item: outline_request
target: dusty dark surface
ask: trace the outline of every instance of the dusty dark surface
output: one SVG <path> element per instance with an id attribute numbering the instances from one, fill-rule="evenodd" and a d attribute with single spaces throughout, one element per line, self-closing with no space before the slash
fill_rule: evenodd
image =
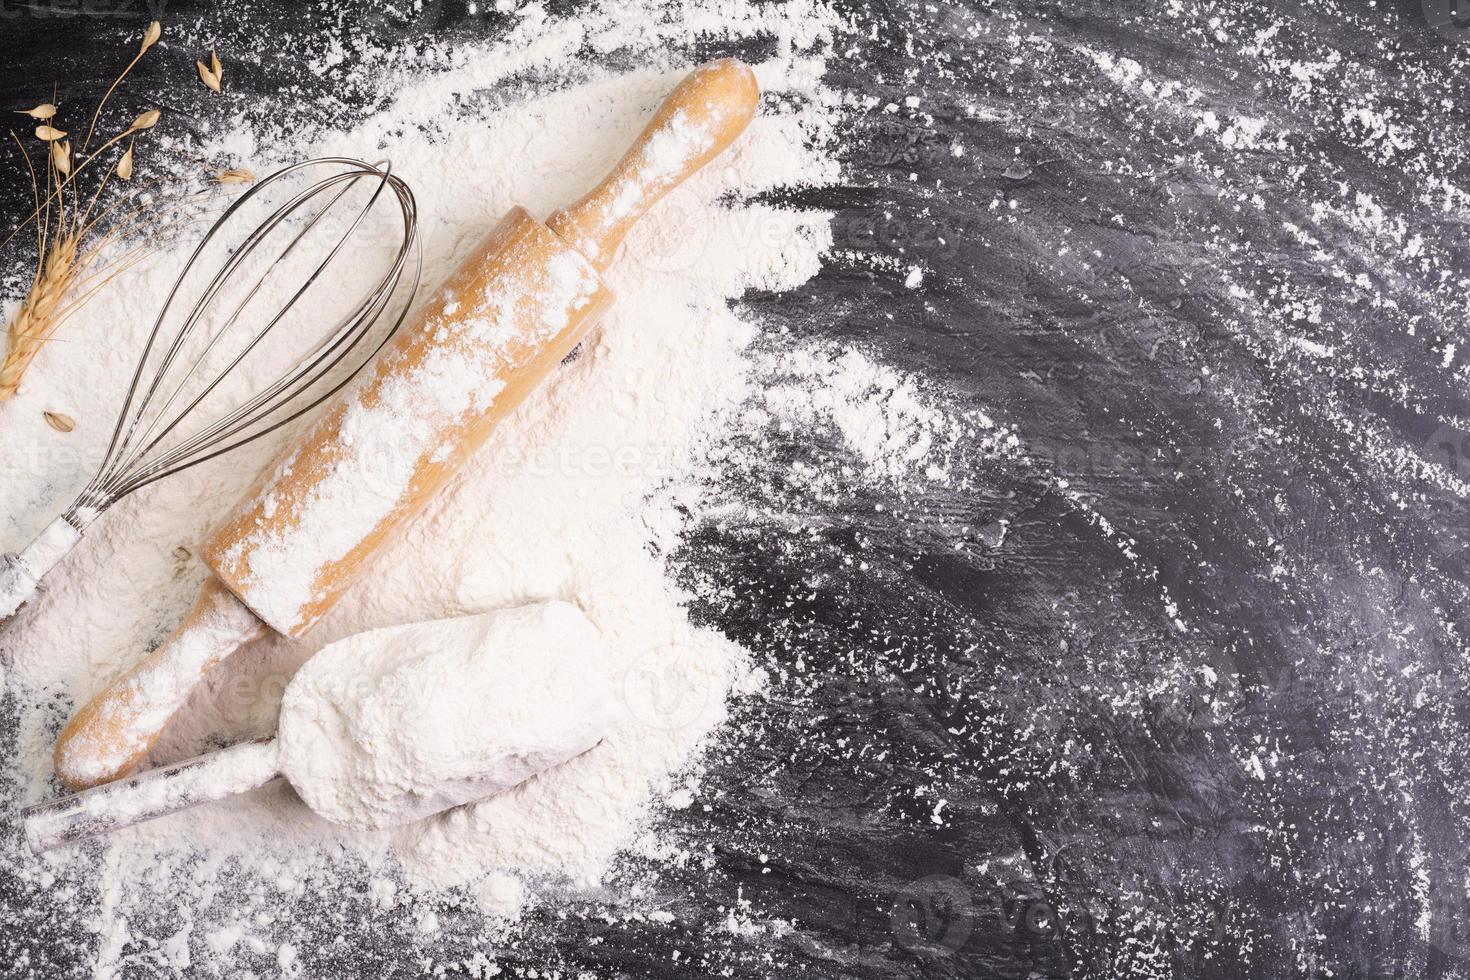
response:
<path id="1" fill-rule="evenodd" d="M 668 818 L 715 866 L 650 876 L 678 925 L 541 915 L 500 963 L 626 977 L 1433 977 L 1470 975 L 1467 880 L 1466 549 L 1470 434 L 1465 333 L 1469 34 L 1426 29 L 1418 3 L 1182 3 L 850 5 L 859 55 L 829 80 L 878 100 L 847 122 L 844 187 L 790 193 L 791 201 L 833 209 L 837 256 L 802 291 L 746 300 L 769 324 L 864 347 L 932 381 L 955 413 L 983 413 L 1019 437 L 1010 450 L 975 442 L 956 455 L 957 485 L 940 489 L 852 485 L 819 499 L 785 477 L 793 459 L 836 465 L 837 447 L 793 443 L 737 490 L 762 505 L 762 519 L 708 523 L 680 557 L 681 573 L 726 581 L 735 600 L 699 615 L 773 655 L 774 686 L 711 765 L 712 806 Z M 311 924 L 307 976 L 418 975 L 424 955 L 394 916 L 305 902 L 282 913 Z M 26 105 L 19 80 L 75 76 L 121 26 L 0 4 L 0 105 Z M 53 896 L 0 883 L 0 976 L 85 974 L 95 937 L 48 906 Z M 496 17 L 432 2 L 417 16 L 380 16 L 381 31 L 421 37 L 496 31 Z M 791 929 L 745 937 L 717 928 L 740 901 Z M 477 947 L 472 917 L 449 919 L 432 957 L 442 963 Z M 321 13 L 282 15 L 286 3 L 239 13 L 251 30 L 298 28 Z M 272 65 L 240 65 L 234 84 L 274 90 Z M 870 258 L 929 270 L 917 290 Z M 193 18 L 195 5 L 170 4 L 167 17 Z"/>

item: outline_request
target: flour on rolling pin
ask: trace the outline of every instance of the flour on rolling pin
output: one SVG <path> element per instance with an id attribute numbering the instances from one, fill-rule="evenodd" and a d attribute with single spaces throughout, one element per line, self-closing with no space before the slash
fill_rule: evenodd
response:
<path id="1" fill-rule="evenodd" d="M 584 198 L 574 210 L 549 218 L 549 225 L 601 269 L 606 269 L 630 222 L 682 180 L 693 169 L 716 153 L 731 129 L 743 129 L 751 108 L 738 98 L 729 98 L 727 89 L 725 95 L 693 99 L 682 105 L 666 102 L 650 124 L 655 127 L 637 151 L 624 157 L 600 186 Z M 695 69 L 687 82 L 695 85 L 728 72 L 728 63 L 713 62 Z"/>
<path id="2" fill-rule="evenodd" d="M 183 702 L 201 674 L 218 661 L 222 652 L 260 637 L 264 632 L 261 623 L 240 606 L 203 607 L 177 631 L 168 656 L 152 655 L 127 680 L 126 697 L 110 703 L 101 716 L 102 725 L 58 746 L 57 770 L 72 782 L 86 785 L 109 776 L 117 754 L 146 750 L 178 704 Z M 104 745 L 95 744 L 100 737 L 107 741 Z M 130 710 L 139 705 L 147 706 L 142 710 Z"/>
<path id="3" fill-rule="evenodd" d="M 639 179 L 626 182 L 604 206 L 605 218 L 609 224 L 623 219 L 640 208 L 646 198 L 664 192 L 686 167 L 689 160 L 709 150 L 715 138 L 709 128 L 692 125 L 686 111 L 678 110 L 670 119 L 666 127 L 653 135 L 642 150 L 642 164 L 638 172 Z M 579 237 L 576 242 L 580 250 L 591 258 L 598 258 L 599 246 L 592 238 Z M 720 113 L 724 108 L 717 105 L 708 107 Z"/>
<path id="4" fill-rule="evenodd" d="M 478 294 L 457 289 L 453 281 L 439 296 L 422 333 L 435 343 L 406 373 L 399 366 L 413 354 L 403 347 L 388 350 L 376 370 L 359 382 L 337 418 L 325 419 L 321 427 L 340 432 L 326 472 L 295 500 L 270 492 L 243 504 L 236 514 L 253 525 L 214 563 L 238 570 L 239 594 L 261 619 L 283 633 L 296 634 L 313 620 L 310 604 L 323 600 L 323 569 L 348 559 L 376 529 L 390 523 L 413 495 L 415 481 L 451 471 L 461 461 L 453 456 L 458 432 L 468 420 L 484 417 L 505 387 L 503 378 L 568 327 L 568 313 L 594 303 L 603 289 L 594 269 L 576 253 L 564 249 L 541 269 L 513 249 L 509 255 L 483 249 L 502 266 L 524 261 L 530 267 L 523 275 L 497 277 L 491 290 Z M 282 460 L 266 485 L 277 486 L 301 464 L 302 449 Z M 533 235 L 517 242 L 528 254 L 538 243 Z"/>

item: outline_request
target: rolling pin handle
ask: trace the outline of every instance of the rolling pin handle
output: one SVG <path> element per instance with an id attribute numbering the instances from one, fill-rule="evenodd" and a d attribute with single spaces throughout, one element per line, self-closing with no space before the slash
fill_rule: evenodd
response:
<path id="1" fill-rule="evenodd" d="M 96 697 L 77 713 L 58 737 L 54 758 L 56 773 L 70 790 L 82 790 L 126 776 L 141 764 L 173 715 L 187 700 L 193 687 L 210 669 L 243 644 L 267 634 L 268 628 L 216 578 L 207 579 L 193 608 L 171 638 L 142 663 Z"/>
<path id="2" fill-rule="evenodd" d="M 595 190 L 547 219 L 547 226 L 584 255 L 600 272 L 608 269 L 626 232 L 662 197 L 732 143 L 743 132 L 756 113 L 761 93 L 752 70 L 735 58 L 707 62 L 694 70 L 668 95 L 637 140 Z"/>

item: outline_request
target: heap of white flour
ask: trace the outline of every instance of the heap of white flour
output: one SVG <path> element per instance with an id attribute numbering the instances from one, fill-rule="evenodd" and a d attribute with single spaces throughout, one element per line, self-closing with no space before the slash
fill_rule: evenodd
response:
<path id="1" fill-rule="evenodd" d="M 504 793 L 596 746 L 616 722 L 609 653 L 596 628 L 573 604 L 552 600 L 477 615 L 367 631 L 345 639 L 318 653 L 296 674 L 283 697 L 277 735 L 280 770 L 315 813 L 341 825 L 367 830 L 399 826 L 458 804 Z"/>
<path id="2" fill-rule="evenodd" d="M 263 639 L 219 667 L 154 749 L 155 764 L 275 731 L 282 691 L 299 666 L 324 645 L 360 632 L 547 600 L 575 601 L 602 637 L 617 717 L 598 746 L 521 789 L 399 831 L 345 830 L 320 819 L 281 785 L 135 828 L 107 841 L 104 862 L 61 852 L 40 863 L 21 853 L 3 855 L 7 873 L 33 880 L 72 872 L 101 877 L 103 958 L 122 955 L 133 918 L 166 906 L 188 923 L 218 893 L 221 864 L 289 889 L 310 877 L 329 881 L 341 861 L 363 862 L 426 888 L 486 881 L 480 899 L 504 913 L 525 882 L 596 883 L 636 837 L 659 798 L 698 799 L 698 782 L 681 775 L 725 717 L 729 692 L 760 687 L 748 654 L 717 633 L 691 624 L 661 559 L 676 543 L 705 474 L 704 453 L 749 395 L 747 346 L 759 327 L 730 305 L 748 289 L 790 290 L 814 276 L 830 243 L 829 215 L 759 203 L 765 190 L 832 183 L 839 173 L 831 145 L 840 101 L 820 82 L 838 17 L 823 6 L 800 0 L 790 4 L 726 3 L 716 14 L 666 18 L 657 4 L 622 3 L 563 18 L 526 4 L 504 42 L 381 57 L 381 108 L 347 131 L 312 128 L 286 89 L 274 122 L 253 124 L 223 112 L 203 145 L 174 149 L 261 171 L 323 153 L 390 159 L 417 192 L 430 290 L 511 206 L 519 203 L 541 218 L 593 187 L 692 62 L 676 52 L 698 35 L 730 43 L 774 41 L 774 55 L 754 67 L 768 98 L 739 143 L 663 202 L 630 235 L 607 277 L 618 302 L 581 348 L 495 435 L 467 472 L 379 556 L 369 575 L 302 640 Z M 19 710 L 19 754 L 5 763 L 28 803 L 52 796 L 50 749 L 70 703 L 82 704 L 132 665 L 178 621 L 204 577 L 196 547 L 277 451 L 286 433 L 148 488 L 104 516 L 2 636 L 5 691 Z M 0 474 L 0 550 L 22 546 L 83 486 L 100 459 L 142 332 L 185 257 L 187 242 L 166 248 L 90 303 L 36 362 L 18 397 L 0 405 L 7 464 Z M 613 60 L 642 67 L 619 75 L 572 63 L 584 51 L 628 54 Z M 64 412 L 78 421 L 71 434 L 48 429 L 42 410 Z M 340 51 L 317 53 L 312 70 L 335 71 Z"/>

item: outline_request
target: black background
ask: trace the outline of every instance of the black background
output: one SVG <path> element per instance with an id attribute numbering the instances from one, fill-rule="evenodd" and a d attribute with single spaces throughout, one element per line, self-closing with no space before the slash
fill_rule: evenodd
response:
<path id="1" fill-rule="evenodd" d="M 843 5 L 854 27 L 828 83 L 878 100 L 843 123 L 841 186 L 785 189 L 773 201 L 832 210 L 837 253 L 806 288 L 744 301 L 769 328 L 855 346 L 929 380 L 957 413 L 982 413 L 1017 432 L 1019 448 L 996 448 L 977 435 L 955 461 L 955 485 L 898 490 L 851 481 L 820 498 L 787 476 L 798 459 L 840 471 L 839 446 L 790 441 L 763 472 L 731 472 L 728 485 L 758 516 L 706 521 L 674 563 L 679 574 L 722 583 L 733 598 L 694 611 L 766 657 L 775 678 L 770 698 L 742 706 L 738 734 L 709 759 L 708 803 L 661 818 L 713 868 L 623 867 L 655 892 L 675 922 L 605 921 L 595 899 L 536 914 L 502 946 L 500 964 L 607 976 L 866 977 L 1403 977 L 1467 975 L 1467 607 L 1465 503 L 1445 480 L 1470 476 L 1466 379 L 1441 365 L 1446 344 L 1464 336 L 1465 207 L 1442 208 L 1443 181 L 1468 185 L 1464 71 L 1470 40 L 1425 28 L 1418 2 L 1277 4 L 1120 2 Z M 302 7 L 284 1 L 246 5 L 167 4 L 165 23 L 206 24 L 227 51 L 232 36 L 280 37 L 280 55 L 230 64 L 234 89 L 352 102 L 351 94 L 295 71 L 292 39 L 350 22 L 390 40 L 495 36 L 506 18 L 447 1 L 400 13 L 355 6 Z M 143 6 L 31 7 L 0 0 L 0 107 L 33 105 L 39 78 L 87 101 L 109 80 L 120 38 L 142 28 Z M 282 914 L 306 931 L 306 975 L 417 975 L 426 957 L 448 967 L 486 945 L 477 916 L 447 908 L 432 940 L 359 898 L 296 899 Z M 89 902 L 0 877 L 0 976 L 85 975 L 97 942 L 74 912 Z M 1196 110 L 1267 119 L 1268 144 L 1235 148 L 1195 131 L 1200 119 L 1108 81 L 1088 51 L 1134 59 L 1149 77 L 1196 88 Z M 206 104 L 176 85 L 195 53 L 165 45 L 131 85 L 182 125 Z M 719 927 L 739 903 L 789 929 L 742 937 Z M 1389 115 L 1413 145 L 1388 154 L 1359 108 Z M 1386 231 L 1342 218 L 1365 193 L 1398 225 Z M 9 158 L 0 169 L 0 203 L 28 193 Z M 929 270 L 913 291 L 872 257 Z M 1291 83 L 1289 63 L 1327 64 L 1308 91 Z M 273 960 L 241 954 L 240 975 L 274 973 Z M 1333 349 L 1325 360 L 1283 341 L 1289 334 Z M 1417 234 L 1424 260 L 1403 253 Z"/>

